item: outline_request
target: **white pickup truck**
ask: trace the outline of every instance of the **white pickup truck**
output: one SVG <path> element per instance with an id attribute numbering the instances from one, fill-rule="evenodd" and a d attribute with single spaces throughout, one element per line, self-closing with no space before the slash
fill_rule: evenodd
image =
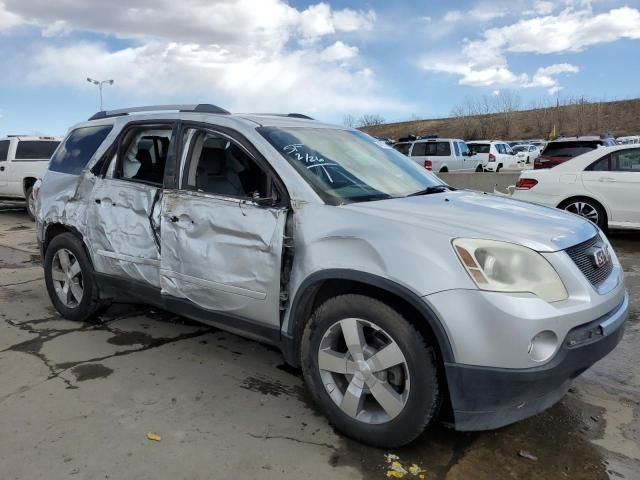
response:
<path id="1" fill-rule="evenodd" d="M 0 200 L 21 201 L 27 200 L 27 211 L 30 217 L 34 219 L 34 205 L 31 191 L 34 184 L 47 170 L 49 161 L 61 140 L 55 137 L 12 135 L 0 138 Z"/>

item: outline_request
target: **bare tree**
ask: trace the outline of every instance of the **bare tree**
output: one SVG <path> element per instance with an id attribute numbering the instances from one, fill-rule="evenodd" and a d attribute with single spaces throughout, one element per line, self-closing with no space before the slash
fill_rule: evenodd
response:
<path id="1" fill-rule="evenodd" d="M 495 98 L 495 109 L 498 114 L 498 118 L 500 119 L 501 133 L 505 138 L 509 138 L 511 134 L 513 125 L 514 112 L 520 109 L 520 95 L 508 89 L 506 90 L 501 90 Z"/>
<path id="2" fill-rule="evenodd" d="M 345 114 L 342 120 L 342 124 L 346 127 L 351 128 L 355 128 L 357 122 L 355 117 L 351 114 Z"/>
<path id="3" fill-rule="evenodd" d="M 385 118 L 378 114 L 363 114 L 356 123 L 359 128 L 380 125 L 386 123 Z"/>

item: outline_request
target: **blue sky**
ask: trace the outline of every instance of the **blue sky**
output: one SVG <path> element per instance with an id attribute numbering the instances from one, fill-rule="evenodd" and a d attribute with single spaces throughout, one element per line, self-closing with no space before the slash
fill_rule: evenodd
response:
<path id="1" fill-rule="evenodd" d="M 162 103 L 216 103 L 233 111 L 299 111 L 327 121 L 340 122 L 345 114 L 378 113 L 389 121 L 448 116 L 455 105 L 485 95 L 490 98 L 506 89 L 517 95 L 523 108 L 539 102 L 572 97 L 607 100 L 640 97 L 640 1 L 585 0 L 366 1 L 227 0 L 223 2 L 192 0 L 129 0 L 125 3 L 87 0 L 0 0 L 0 57 L 4 66 L 0 81 L 0 135 L 15 133 L 63 134 L 69 126 L 98 111 L 98 89 L 86 82 L 86 76 L 116 81 L 104 91 L 105 108 Z"/>

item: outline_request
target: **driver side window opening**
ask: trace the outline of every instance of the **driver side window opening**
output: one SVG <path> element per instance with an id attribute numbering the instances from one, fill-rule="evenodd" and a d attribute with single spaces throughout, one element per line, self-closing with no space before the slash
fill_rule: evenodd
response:
<path id="1" fill-rule="evenodd" d="M 255 200 L 270 198 L 277 202 L 278 196 L 270 177 L 241 146 L 224 135 L 199 129 L 188 129 L 185 133 L 185 145 L 184 166 L 180 188 L 218 195 L 243 198 Z"/>
<path id="2" fill-rule="evenodd" d="M 122 161 L 118 161 L 115 176 L 122 179 L 147 183 L 162 185 L 169 146 L 171 141 L 172 129 L 169 127 L 156 126 L 150 127 L 133 128 L 126 134 L 119 151 Z"/>

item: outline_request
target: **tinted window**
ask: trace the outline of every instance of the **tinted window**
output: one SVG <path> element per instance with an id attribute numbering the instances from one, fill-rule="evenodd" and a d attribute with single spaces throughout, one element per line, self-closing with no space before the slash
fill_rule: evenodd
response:
<path id="1" fill-rule="evenodd" d="M 19 141 L 17 145 L 15 157 L 16 160 L 49 160 L 60 142 L 58 141 L 46 141 L 42 140 L 40 141 Z"/>
<path id="2" fill-rule="evenodd" d="M 469 147 L 463 142 L 459 142 L 459 146 L 461 155 L 466 156 L 468 156 L 470 153 Z"/>
<path id="3" fill-rule="evenodd" d="M 426 148 L 426 155 L 431 156 L 451 156 L 451 148 L 449 142 L 430 142 L 425 144 Z"/>
<path id="4" fill-rule="evenodd" d="M 394 144 L 393 148 L 401 153 L 405 155 L 409 155 L 409 152 L 411 145 L 410 143 L 399 143 L 395 145 Z"/>
<path id="5" fill-rule="evenodd" d="M 572 158 L 597 148 L 602 142 L 598 140 L 591 141 L 574 141 L 552 142 L 547 144 L 541 155 L 548 157 L 555 157 Z"/>
<path id="6" fill-rule="evenodd" d="M 109 133 L 112 128 L 111 124 L 110 125 L 96 126 L 84 127 L 73 130 L 65 139 L 56 152 L 49 165 L 49 170 L 76 175 L 80 173 Z"/>
<path id="7" fill-rule="evenodd" d="M 415 143 L 411 152 L 411 156 L 425 156 L 426 154 L 426 143 L 424 142 L 417 142 L 419 143 Z"/>
<path id="8" fill-rule="evenodd" d="M 609 169 L 609 161 L 610 157 L 611 156 L 607 155 L 606 156 L 600 159 L 588 166 L 585 170 L 590 171 L 608 171 Z"/>
<path id="9" fill-rule="evenodd" d="M 5 141 L 0 141 L 0 162 L 5 161 L 7 160 L 8 152 L 8 150 L 10 142 L 9 140 L 3 140 Z"/>
<path id="10" fill-rule="evenodd" d="M 490 151 L 490 146 L 489 144 L 485 144 L 470 143 L 468 146 L 473 154 L 484 153 L 489 153 Z"/>
<path id="11" fill-rule="evenodd" d="M 460 156 L 460 151 L 458 142 L 454 142 L 454 146 L 455 154 L 456 156 Z"/>
<path id="12" fill-rule="evenodd" d="M 505 148 L 504 148 L 503 144 L 496 144 L 495 147 L 498 152 L 498 153 L 505 154 L 506 152 Z"/>
<path id="13" fill-rule="evenodd" d="M 612 171 L 635 172 L 640 172 L 640 149 L 634 149 L 630 150 L 625 150 L 614 152 L 611 155 L 612 163 L 611 161 Z"/>

